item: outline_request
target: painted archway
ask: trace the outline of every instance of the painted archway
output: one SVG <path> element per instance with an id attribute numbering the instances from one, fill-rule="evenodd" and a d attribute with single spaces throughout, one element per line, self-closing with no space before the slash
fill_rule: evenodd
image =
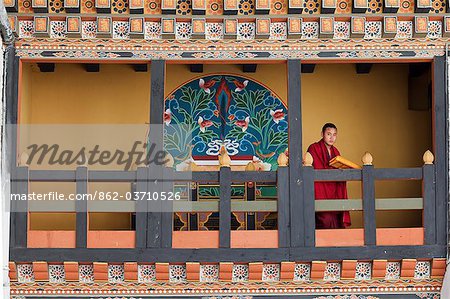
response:
<path id="1" fill-rule="evenodd" d="M 264 170 L 274 170 L 278 167 L 276 161 L 279 154 L 287 149 L 288 137 L 287 108 L 277 95 L 262 84 L 248 78 L 230 74 L 215 74 L 194 79 L 185 83 L 170 94 L 165 101 L 164 124 L 164 147 L 174 158 L 176 168 L 181 169 L 183 164 L 192 160 L 201 165 L 202 161 L 209 161 L 216 160 L 222 145 L 225 147 L 233 163 L 240 164 L 252 161 L 261 161 Z"/>

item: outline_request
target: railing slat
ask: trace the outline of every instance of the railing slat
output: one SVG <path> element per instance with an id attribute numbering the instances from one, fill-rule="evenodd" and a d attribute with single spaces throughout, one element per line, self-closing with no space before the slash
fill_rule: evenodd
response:
<path id="1" fill-rule="evenodd" d="M 422 168 L 374 168 L 373 173 L 375 180 L 421 180 L 422 178 Z"/>
<path id="2" fill-rule="evenodd" d="M 244 171 L 233 171 L 231 174 L 231 178 L 232 182 L 276 182 L 276 178 L 277 176 L 276 172 L 272 171 L 263 171 L 259 172 L 255 171 L 254 172 Z"/>
<path id="3" fill-rule="evenodd" d="M 342 199 L 336 200 L 332 199 L 328 199 L 322 200 L 316 200 L 315 203 L 315 211 L 317 212 L 332 211 L 359 211 L 363 209 L 362 204 L 362 200 L 360 199 L 350 199 L 352 200 Z"/>
<path id="4" fill-rule="evenodd" d="M 422 210 L 423 208 L 423 199 L 421 198 L 383 198 L 381 199 L 376 199 L 376 210 Z"/>
<path id="5" fill-rule="evenodd" d="M 361 170 L 353 169 L 331 169 L 329 170 L 314 170 L 314 180 L 317 181 L 361 181 L 362 177 L 362 173 Z"/>
<path id="6" fill-rule="evenodd" d="M 30 181 L 37 182 L 75 182 L 76 178 L 76 171 L 74 170 L 30 170 L 29 173 L 29 177 Z"/>
<path id="7" fill-rule="evenodd" d="M 113 171 L 104 171 L 96 170 L 94 171 L 90 171 L 89 174 L 89 181 L 92 182 L 132 182 L 136 181 L 137 173 L 136 171 L 119 171 L 121 170 Z"/>

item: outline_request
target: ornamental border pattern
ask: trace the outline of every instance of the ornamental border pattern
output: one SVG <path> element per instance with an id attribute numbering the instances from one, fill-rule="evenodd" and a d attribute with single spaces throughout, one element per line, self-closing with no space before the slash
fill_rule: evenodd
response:
<path id="1" fill-rule="evenodd" d="M 59 40 L 29 38 L 16 40 L 17 55 L 22 58 L 33 59 L 82 59 L 105 60 L 111 59 L 126 60 L 146 60 L 155 59 L 178 60 L 230 60 L 234 59 L 251 60 L 255 59 L 266 60 L 303 59 L 316 59 L 320 60 L 335 59 L 394 59 L 429 58 L 444 55 L 446 43 L 450 41 L 447 37 L 432 42 L 424 39 L 409 39 L 400 41 L 394 39 L 372 40 L 353 40 L 341 41 L 337 40 L 297 41 L 260 40 L 256 41 L 234 41 L 230 40 L 217 43 L 205 40 L 189 40 L 184 41 L 172 40 L 155 40 L 151 42 L 143 40 L 129 40 L 113 41 L 109 39 L 78 40 L 74 39 Z"/>

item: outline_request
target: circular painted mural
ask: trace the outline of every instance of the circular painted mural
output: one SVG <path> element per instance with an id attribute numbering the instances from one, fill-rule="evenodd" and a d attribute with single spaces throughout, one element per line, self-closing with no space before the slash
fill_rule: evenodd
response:
<path id="1" fill-rule="evenodd" d="M 174 91 L 165 99 L 164 126 L 164 147 L 174 158 L 175 168 L 179 169 L 188 161 L 201 161 L 216 160 L 223 145 L 233 161 L 261 161 L 264 170 L 275 170 L 277 166 L 276 160 L 279 154 L 287 149 L 288 137 L 287 109 L 281 100 L 271 91 L 259 83 L 243 77 L 232 75 L 217 74 L 203 77 L 190 81 Z"/>

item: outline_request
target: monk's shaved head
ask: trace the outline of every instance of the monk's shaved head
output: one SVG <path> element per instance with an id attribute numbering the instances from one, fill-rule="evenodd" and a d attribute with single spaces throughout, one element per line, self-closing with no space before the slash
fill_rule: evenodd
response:
<path id="1" fill-rule="evenodd" d="M 332 123 L 326 123 L 322 128 L 322 134 L 325 133 L 326 129 L 328 128 L 332 128 L 336 129 L 337 132 L 337 127 Z"/>

